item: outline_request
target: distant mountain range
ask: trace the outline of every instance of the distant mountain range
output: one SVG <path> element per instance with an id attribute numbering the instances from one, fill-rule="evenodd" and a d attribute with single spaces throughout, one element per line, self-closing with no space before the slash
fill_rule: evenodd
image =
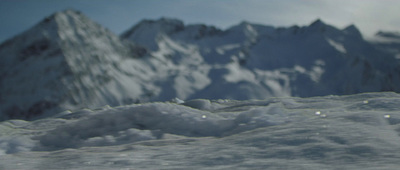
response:
<path id="1" fill-rule="evenodd" d="M 96 108 L 106 105 L 114 106 L 141 102 L 170 100 L 176 98 L 184 100 L 197 98 L 218 99 L 235 99 L 240 100 L 290 96 L 307 97 L 311 96 L 352 94 L 364 92 L 387 91 L 400 92 L 400 33 L 379 32 L 374 40 L 365 40 L 354 24 L 343 29 L 338 29 L 318 20 L 308 26 L 300 27 L 279 28 L 243 22 L 225 30 L 201 24 L 195 25 L 186 25 L 181 21 L 176 19 L 162 18 L 158 20 L 143 20 L 119 36 L 114 34 L 76 10 L 66 10 L 49 16 L 30 29 L 0 44 L 0 120 L 15 118 L 32 119 L 51 115 L 68 109 L 73 110 L 84 108 Z"/>

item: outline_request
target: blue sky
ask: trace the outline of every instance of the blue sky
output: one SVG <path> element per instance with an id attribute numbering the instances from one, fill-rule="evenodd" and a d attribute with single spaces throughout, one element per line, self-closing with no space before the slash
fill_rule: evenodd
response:
<path id="1" fill-rule="evenodd" d="M 183 20 L 186 24 L 197 23 L 203 23 L 225 29 L 240 22 L 245 20 L 254 23 L 276 26 L 307 25 L 316 19 L 319 18 L 328 24 L 341 28 L 354 23 L 366 36 L 373 35 L 377 30 L 400 31 L 400 9 L 400 0 L 0 0 L 0 43 L 5 40 L 28 29 L 48 15 L 68 8 L 72 8 L 80 11 L 95 21 L 108 28 L 118 35 L 143 19 L 157 19 L 161 17 L 170 17 Z"/>

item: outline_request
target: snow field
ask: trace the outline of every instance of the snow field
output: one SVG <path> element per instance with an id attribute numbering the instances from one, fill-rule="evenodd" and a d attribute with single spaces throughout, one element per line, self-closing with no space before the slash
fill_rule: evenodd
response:
<path id="1" fill-rule="evenodd" d="M 113 169 L 117 168 L 150 169 L 261 169 L 265 168 L 278 169 L 397 169 L 400 156 L 397 151 L 400 147 L 400 130 L 399 93 L 366 93 L 357 95 L 304 98 L 293 97 L 243 101 L 227 100 L 209 100 L 199 99 L 187 101 L 175 100 L 179 103 L 163 102 L 100 108 L 95 110 L 68 111 L 57 114 L 53 117 L 34 121 L 11 120 L 0 122 L 0 154 L 0 169 L 60 169 L 60 167 L 74 169 Z"/>

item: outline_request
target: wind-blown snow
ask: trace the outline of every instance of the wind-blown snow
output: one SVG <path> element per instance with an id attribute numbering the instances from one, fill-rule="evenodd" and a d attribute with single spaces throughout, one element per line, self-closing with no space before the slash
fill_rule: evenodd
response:
<path id="1" fill-rule="evenodd" d="M 105 107 L 94 110 L 67 111 L 57 114 L 53 117 L 34 121 L 14 120 L 0 122 L 0 169 L 121 169 L 125 168 L 142 169 L 395 169 L 399 166 L 400 132 L 400 95 L 395 93 L 367 93 L 347 96 L 333 96 L 306 98 L 272 98 L 265 100 L 246 101 L 197 99 L 178 103 L 151 103 L 113 107 Z"/>

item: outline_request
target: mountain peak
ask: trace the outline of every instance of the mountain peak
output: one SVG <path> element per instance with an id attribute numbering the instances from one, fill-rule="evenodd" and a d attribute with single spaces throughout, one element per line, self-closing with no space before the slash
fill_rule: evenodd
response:
<path id="1" fill-rule="evenodd" d="M 45 18 L 37 25 L 31 29 L 34 33 L 46 34 L 53 39 L 56 38 L 60 40 L 76 42 L 81 41 L 90 41 L 87 36 L 94 36 L 102 34 L 103 35 L 113 35 L 110 31 L 99 24 L 95 22 L 83 14 L 79 11 L 72 9 L 68 9 L 63 11 L 55 13 Z"/>
<path id="2" fill-rule="evenodd" d="M 155 21 L 159 23 L 166 24 L 175 25 L 182 26 L 184 25 L 183 21 L 182 21 L 178 19 L 165 17 L 162 17 L 159 19 Z"/>
<path id="3" fill-rule="evenodd" d="M 251 23 L 247 21 L 242 21 L 238 24 L 242 26 L 251 25 Z"/>
<path id="4" fill-rule="evenodd" d="M 53 16 L 57 17 L 58 16 L 66 15 L 71 16 L 84 16 L 80 11 L 73 9 L 66 9 L 66 10 L 54 13 Z"/>
<path id="5" fill-rule="evenodd" d="M 320 19 L 317 19 L 308 26 L 308 30 L 312 32 L 324 32 L 331 28 L 331 26 L 330 26 L 325 23 Z"/>
<path id="6" fill-rule="evenodd" d="M 358 28 L 353 24 L 350 25 L 343 29 L 344 33 L 346 34 L 360 38 L 362 38 L 362 35 Z"/>
<path id="7" fill-rule="evenodd" d="M 175 32 L 176 32 L 183 29 L 185 25 L 184 25 L 183 21 L 177 19 L 171 18 L 163 17 L 157 20 L 150 20 L 146 19 L 141 21 L 126 32 L 122 34 L 126 36 L 133 33 L 136 30 L 140 28 L 150 28 L 157 29 L 157 31 L 168 34 Z"/>
<path id="8" fill-rule="evenodd" d="M 80 12 L 76 10 L 72 9 L 68 9 L 63 11 L 57 12 L 49 16 L 44 18 L 39 24 L 39 25 L 50 24 L 55 24 L 57 25 L 61 20 L 65 20 L 65 18 L 69 18 L 77 20 L 85 18 L 87 20 L 89 19 L 86 17 Z"/>
<path id="9" fill-rule="evenodd" d="M 163 17 L 157 20 L 143 20 L 129 29 L 123 33 L 121 34 L 121 38 L 126 39 L 139 44 L 146 46 L 152 50 L 154 50 L 158 49 L 158 46 L 154 40 L 159 39 L 161 36 L 168 35 L 184 30 L 185 26 L 183 22 L 181 20 Z"/>
<path id="10" fill-rule="evenodd" d="M 350 25 L 343 29 L 345 31 L 359 31 L 357 27 L 353 24 Z"/>
<path id="11" fill-rule="evenodd" d="M 322 20 L 318 18 L 318 19 L 311 23 L 310 26 L 311 27 L 322 27 L 328 25 L 326 24 L 322 21 Z"/>
<path id="12" fill-rule="evenodd" d="M 83 15 L 80 11 L 70 8 L 63 11 L 57 13 L 62 13 L 70 15 Z"/>

